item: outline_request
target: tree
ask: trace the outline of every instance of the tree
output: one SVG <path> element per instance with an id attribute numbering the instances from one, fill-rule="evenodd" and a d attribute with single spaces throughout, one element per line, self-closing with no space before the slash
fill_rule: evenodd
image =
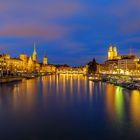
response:
<path id="1" fill-rule="evenodd" d="M 88 63 L 88 73 L 91 74 L 95 74 L 97 70 L 97 64 L 95 58 L 93 58 L 93 60 Z"/>

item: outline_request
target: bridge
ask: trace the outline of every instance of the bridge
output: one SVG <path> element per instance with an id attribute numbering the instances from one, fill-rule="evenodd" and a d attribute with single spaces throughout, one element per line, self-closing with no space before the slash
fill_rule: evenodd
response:
<path id="1" fill-rule="evenodd" d="M 57 74 L 87 74 L 83 71 L 57 71 Z"/>

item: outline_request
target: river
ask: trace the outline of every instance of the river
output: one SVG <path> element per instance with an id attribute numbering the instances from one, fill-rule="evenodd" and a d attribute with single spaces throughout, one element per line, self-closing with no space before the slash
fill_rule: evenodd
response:
<path id="1" fill-rule="evenodd" d="M 46 76 L 35 79 L 28 80 L 24 80 L 21 82 L 17 82 L 0 85 L 0 139 L 12 139 L 17 140 L 15 139 L 43 140 L 41 139 L 50 140 L 76 140 L 111 139 L 121 139 L 125 140 L 130 139 L 140 139 L 140 92 L 136 90 L 132 91 L 110 84 L 100 82 L 96 82 L 88 81 L 87 78 L 81 75 L 55 75 L 51 76 Z"/>

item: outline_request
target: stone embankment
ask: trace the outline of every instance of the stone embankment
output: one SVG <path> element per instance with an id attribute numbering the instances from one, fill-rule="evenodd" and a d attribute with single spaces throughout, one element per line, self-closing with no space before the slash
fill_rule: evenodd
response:
<path id="1" fill-rule="evenodd" d="M 11 82 L 22 81 L 23 78 L 21 77 L 2 77 L 4 78 L 0 78 L 0 84 L 7 83 Z"/>

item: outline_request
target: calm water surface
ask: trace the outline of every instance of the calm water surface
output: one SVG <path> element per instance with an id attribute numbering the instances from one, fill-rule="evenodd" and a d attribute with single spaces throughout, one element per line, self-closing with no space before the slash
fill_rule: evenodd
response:
<path id="1" fill-rule="evenodd" d="M 131 91 L 109 84 L 98 82 L 100 83 L 95 83 L 88 81 L 86 77 L 79 75 L 75 76 L 62 75 L 58 76 L 51 76 L 43 77 L 36 79 L 26 80 L 21 82 L 6 84 L 0 86 L 0 139 L 16 139 L 43 140 L 41 139 L 50 140 L 83 140 L 110 139 L 136 139 L 140 140 L 140 92 L 135 90 Z"/>

